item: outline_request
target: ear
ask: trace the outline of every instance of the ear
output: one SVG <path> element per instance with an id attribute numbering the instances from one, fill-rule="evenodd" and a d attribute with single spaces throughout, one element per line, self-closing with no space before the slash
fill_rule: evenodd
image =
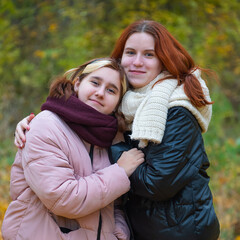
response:
<path id="1" fill-rule="evenodd" d="M 80 84 L 79 78 L 75 83 L 74 86 L 74 91 L 77 92 L 78 92 Z"/>

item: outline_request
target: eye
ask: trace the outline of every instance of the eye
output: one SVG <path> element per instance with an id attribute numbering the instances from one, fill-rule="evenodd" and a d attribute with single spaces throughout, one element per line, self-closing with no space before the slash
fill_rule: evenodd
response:
<path id="1" fill-rule="evenodd" d="M 107 91 L 111 94 L 115 94 L 116 93 L 114 88 L 108 88 Z"/>
<path id="2" fill-rule="evenodd" d="M 155 53 L 149 52 L 144 54 L 146 55 L 144 56 L 149 57 L 154 57 L 155 55 Z"/>
<path id="3" fill-rule="evenodd" d="M 94 80 L 91 80 L 91 83 L 96 86 L 100 86 L 99 85 L 98 81 Z"/>
<path id="4" fill-rule="evenodd" d="M 135 53 L 135 51 L 131 50 L 126 50 L 125 53 L 127 55 L 134 55 Z"/>

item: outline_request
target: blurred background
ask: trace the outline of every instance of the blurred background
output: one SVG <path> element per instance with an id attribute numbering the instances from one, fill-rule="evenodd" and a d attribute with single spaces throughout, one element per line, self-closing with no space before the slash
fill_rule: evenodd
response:
<path id="1" fill-rule="evenodd" d="M 211 164 L 208 172 L 211 178 L 210 185 L 213 194 L 215 207 L 221 226 L 221 240 L 240 240 L 240 144 L 240 12 L 240 0 L 208 0 L 106 0 L 102 1 L 96 0 L 0 0 L 0 7 L 0 166 L 0 228 L 4 214 L 10 201 L 9 190 L 10 170 L 17 149 L 13 144 L 13 134 L 17 122 L 32 112 L 36 114 L 40 111 L 40 107 L 46 98 L 50 81 L 57 75 L 61 74 L 70 68 L 75 67 L 92 58 L 109 56 L 120 33 L 127 25 L 138 19 L 152 19 L 161 23 L 178 39 L 191 55 L 197 64 L 203 67 L 212 69 L 218 74 L 219 83 L 213 80 L 207 81 L 214 103 L 212 120 L 208 132 L 204 134 L 205 145 Z"/>

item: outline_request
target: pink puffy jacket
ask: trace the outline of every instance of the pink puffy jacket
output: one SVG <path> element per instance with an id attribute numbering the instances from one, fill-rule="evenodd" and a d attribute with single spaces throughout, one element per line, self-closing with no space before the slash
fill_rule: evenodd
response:
<path id="1" fill-rule="evenodd" d="M 57 115 L 49 111 L 43 111 L 35 117 L 31 123 L 31 130 L 26 134 L 27 139 L 25 148 L 18 151 L 11 171 L 11 180 L 10 189 L 12 200 L 6 212 L 2 226 L 2 233 L 4 240 L 22 239 L 27 240 L 59 240 L 64 239 L 75 240 L 93 240 L 97 239 L 97 235 L 100 213 L 102 218 L 101 240 L 129 239 L 129 231 L 120 210 L 114 210 L 114 203 L 113 201 L 129 190 L 130 186 L 129 180 L 124 170 L 116 164 L 110 165 L 106 149 L 95 147 L 93 155 L 93 165 L 89 156 L 89 151 L 90 145 L 84 142 Z M 62 233 L 59 226 L 74 229 L 68 233 Z"/>

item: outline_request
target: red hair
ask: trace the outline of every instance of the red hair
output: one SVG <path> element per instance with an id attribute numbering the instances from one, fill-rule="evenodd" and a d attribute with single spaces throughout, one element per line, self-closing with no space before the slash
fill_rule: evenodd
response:
<path id="1" fill-rule="evenodd" d="M 122 55 L 124 51 L 125 44 L 128 39 L 132 34 L 137 33 L 141 33 L 143 32 L 149 34 L 154 38 L 155 44 L 155 52 L 163 66 L 163 69 L 168 71 L 171 75 L 167 78 L 176 78 L 178 81 L 179 86 L 184 82 L 184 90 L 193 105 L 197 107 L 201 107 L 214 102 L 208 102 L 205 97 L 200 83 L 196 77 L 192 74 L 195 70 L 200 69 L 206 73 L 210 73 L 210 71 L 196 66 L 192 58 L 184 48 L 168 31 L 164 26 L 157 22 L 149 20 L 140 20 L 129 25 L 123 32 L 117 41 L 114 49 L 112 52 L 111 57 L 121 61 Z"/>

